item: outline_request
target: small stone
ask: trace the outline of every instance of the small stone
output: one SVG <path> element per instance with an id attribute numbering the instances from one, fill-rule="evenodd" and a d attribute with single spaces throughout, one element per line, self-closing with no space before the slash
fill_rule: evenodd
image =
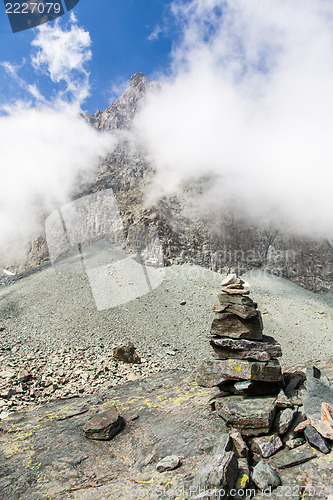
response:
<path id="1" fill-rule="evenodd" d="M 240 432 L 234 432 L 230 434 L 230 436 L 233 442 L 233 450 L 235 453 L 237 458 L 247 458 L 248 456 L 249 451 L 245 441 L 244 441 Z"/>
<path id="2" fill-rule="evenodd" d="M 279 436 L 275 434 L 272 435 L 256 437 L 251 440 L 251 448 L 254 453 L 260 453 L 263 458 L 267 458 L 271 456 L 275 453 L 282 448 L 283 444 Z"/>
<path id="3" fill-rule="evenodd" d="M 295 439 L 291 439 L 286 442 L 286 446 L 290 449 L 293 449 L 302 445 L 305 443 L 305 439 L 301 438 L 293 438 Z"/>
<path id="4" fill-rule="evenodd" d="M 26 370 L 24 369 L 20 369 L 17 376 L 17 380 L 20 382 L 26 382 L 31 378 L 31 374 Z"/>
<path id="5" fill-rule="evenodd" d="M 141 360 L 139 356 L 136 352 L 136 350 L 133 343 L 132 342 L 128 342 L 124 344 L 115 348 L 114 347 L 113 355 L 114 359 L 127 363 L 133 363 L 137 364 L 141 363 Z"/>
<path id="6" fill-rule="evenodd" d="M 278 453 L 273 459 L 273 463 L 277 468 L 282 469 L 302 464 L 316 457 L 316 455 L 311 449 L 307 443 L 303 445 L 298 447 L 294 449 L 286 451 L 284 450 Z"/>
<path id="7" fill-rule="evenodd" d="M 289 408 L 293 406 L 293 405 L 289 399 L 287 397 L 283 389 L 281 389 L 278 395 L 276 402 L 278 408 L 283 409 Z"/>
<path id="8" fill-rule="evenodd" d="M 83 432 L 87 438 L 97 440 L 110 440 L 119 432 L 125 427 L 125 420 L 118 413 L 117 409 L 114 406 L 112 409 L 99 413 L 95 416 L 88 422 L 87 422 L 83 428 Z"/>
<path id="9" fill-rule="evenodd" d="M 304 435 L 308 443 L 323 453 L 326 454 L 330 452 L 330 447 L 328 441 L 324 438 L 321 435 L 312 425 L 308 425 L 305 429 L 304 431 Z"/>
<path id="10" fill-rule="evenodd" d="M 186 300 L 184 300 L 180 302 L 181 307 L 182 306 L 186 305 Z"/>
<path id="11" fill-rule="evenodd" d="M 256 307 L 257 305 L 251 298 L 243 295 L 231 295 L 224 293 L 218 293 L 218 299 L 221 305 L 219 312 L 233 313 L 239 316 L 244 319 L 249 319 L 257 315 Z"/>
<path id="12" fill-rule="evenodd" d="M 321 407 L 323 402 L 333 405 L 333 384 L 320 370 L 312 365 L 308 365 L 306 373 L 306 381 L 307 393 L 304 402 L 304 408 L 306 415 L 317 419 L 321 419 Z"/>
<path id="13" fill-rule="evenodd" d="M 304 432 L 307 426 L 311 425 L 318 431 L 321 436 L 327 439 L 333 440 L 333 426 L 330 422 L 326 421 L 319 420 L 315 418 L 310 418 L 298 424 L 294 430 L 295 433 Z"/>
<path id="14" fill-rule="evenodd" d="M 224 337 L 236 339 L 261 340 L 263 339 L 263 327 L 261 315 L 259 311 L 255 311 L 255 314 L 249 319 L 247 321 L 235 314 L 220 312 L 215 312 L 215 318 L 212 323 L 210 331 L 210 335 L 220 337 Z M 218 311 L 218 306 L 213 306 L 213 310 Z"/>
<path id="15" fill-rule="evenodd" d="M 278 474 L 275 469 L 274 470 L 268 462 L 261 461 L 254 467 L 252 477 L 253 481 L 258 488 L 263 491 L 269 488 L 276 488 L 281 485 L 281 480 Z"/>
<path id="16" fill-rule="evenodd" d="M 225 421 L 227 426 L 235 429 L 239 429 L 242 434 L 248 436 L 254 436 L 265 433 L 268 433 L 271 427 L 275 413 L 276 408 L 275 397 L 265 397 L 249 398 L 242 396 L 228 396 L 215 401 L 215 406 L 217 413 Z"/>
<path id="17" fill-rule="evenodd" d="M 284 435 L 287 431 L 291 425 L 297 412 L 297 407 L 292 407 L 294 408 L 287 408 L 280 412 L 278 414 L 274 423 L 273 427 L 276 428 L 279 435 Z"/>
<path id="18" fill-rule="evenodd" d="M 170 471 L 176 469 L 180 464 L 181 463 L 179 457 L 174 455 L 170 455 L 160 460 L 156 466 L 157 471 L 160 472 Z"/>
<path id="19" fill-rule="evenodd" d="M 237 459 L 235 455 L 232 451 L 232 441 L 230 436 L 228 433 L 224 433 L 208 458 L 203 461 L 196 472 L 193 479 L 192 486 L 197 492 L 206 491 L 211 488 L 221 487 L 223 488 L 229 485 L 232 489 L 238 475 L 238 470 Z"/>
<path id="20" fill-rule="evenodd" d="M 213 348 L 213 354 L 216 359 L 245 359 L 259 361 L 267 361 L 282 356 L 281 346 L 271 337 L 263 336 L 261 341 L 254 341 L 245 339 L 217 338 L 212 339 L 210 342 Z"/>

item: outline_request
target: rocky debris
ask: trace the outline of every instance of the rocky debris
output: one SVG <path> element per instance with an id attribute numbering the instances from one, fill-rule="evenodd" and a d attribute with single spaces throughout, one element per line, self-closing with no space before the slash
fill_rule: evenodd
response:
<path id="1" fill-rule="evenodd" d="M 253 481 L 258 488 L 263 491 L 269 488 L 276 488 L 281 485 L 281 480 L 278 474 L 275 469 L 274 470 L 268 462 L 260 461 L 253 469 L 252 477 Z"/>
<path id="2" fill-rule="evenodd" d="M 128 342 L 124 344 L 115 348 L 114 347 L 113 355 L 114 359 L 127 363 L 130 363 L 137 364 L 141 363 L 141 359 L 139 355 L 137 354 L 136 349 L 133 343 L 132 342 Z"/>
<path id="3" fill-rule="evenodd" d="M 117 434 L 125 427 L 125 421 L 123 417 L 119 415 L 118 410 L 114 407 L 106 411 L 99 413 L 95 416 L 88 422 L 84 425 L 83 430 L 85 437 L 89 439 L 98 440 L 110 440 Z"/>
<path id="4" fill-rule="evenodd" d="M 319 369 L 312 365 L 309 365 L 306 370 L 306 395 L 304 399 L 304 409 L 307 416 L 319 419 L 321 418 L 321 411 L 322 403 L 327 403 L 333 406 L 333 384 Z"/>
<path id="5" fill-rule="evenodd" d="M 278 395 L 276 402 L 278 408 L 280 409 L 284 409 L 289 408 L 293 406 L 292 402 L 289 400 L 285 393 L 285 390 L 281 389 Z"/>
<path id="6" fill-rule="evenodd" d="M 160 460 L 156 466 L 157 471 L 160 472 L 170 471 L 176 469 L 181 463 L 180 459 L 178 456 L 174 455 L 170 455 L 170 456 L 165 457 L 161 460 Z"/>
<path id="7" fill-rule="evenodd" d="M 304 431 L 304 435 L 306 440 L 309 444 L 317 449 L 323 453 L 326 454 L 330 452 L 330 446 L 327 440 L 321 436 L 321 435 L 312 425 L 308 425 L 305 429 Z"/>
<path id="8" fill-rule="evenodd" d="M 234 487 L 238 474 L 238 462 L 236 456 L 232 451 L 232 441 L 229 434 L 222 434 L 219 442 L 214 449 L 212 453 L 200 466 L 194 476 L 192 483 L 192 488 L 200 492 L 206 492 L 209 490 L 224 489 L 227 496 L 230 489 Z"/>
<path id="9" fill-rule="evenodd" d="M 46 354 L 37 350 L 26 355 L 18 357 L 10 351 L 0 355 L 0 419 L 17 410 L 61 399 L 79 397 L 99 391 L 103 391 L 128 381 L 157 373 L 163 369 L 160 363 L 142 359 L 140 364 L 129 364 L 116 361 L 113 357 L 113 352 L 108 350 L 79 348 L 62 348 Z"/>
<path id="10" fill-rule="evenodd" d="M 263 458 L 267 458 L 273 455 L 283 447 L 283 444 L 279 436 L 275 434 L 271 435 L 267 435 L 253 438 L 251 441 L 251 450 L 255 453 L 260 453 Z"/>
<path id="11" fill-rule="evenodd" d="M 281 469 L 298 465 L 308 461 L 316 457 L 316 455 L 311 449 L 308 444 L 305 444 L 300 446 L 293 449 L 287 451 L 283 450 L 273 457 L 272 462 L 276 468 Z"/>

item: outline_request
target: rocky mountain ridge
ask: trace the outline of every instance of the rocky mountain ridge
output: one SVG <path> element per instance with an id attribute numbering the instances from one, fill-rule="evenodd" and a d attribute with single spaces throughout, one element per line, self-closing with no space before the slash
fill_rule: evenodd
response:
<path id="1" fill-rule="evenodd" d="M 250 269 L 262 269 L 286 278 L 301 286 L 314 291 L 330 291 L 333 275 L 333 246 L 330 241 L 301 238 L 275 227 L 258 225 L 244 216 L 235 214 L 232 209 L 228 212 L 191 216 L 187 215 L 185 208 L 195 201 L 197 194 L 204 189 L 205 180 L 197 180 L 185 187 L 181 195 L 163 198 L 153 206 L 146 207 L 144 194 L 155 168 L 148 163 L 141 145 L 129 143 L 125 136 L 118 146 L 101 164 L 97 176 L 87 184 L 75 188 L 74 198 L 112 188 L 114 192 L 126 235 L 131 227 L 146 226 L 156 229 L 162 245 L 165 265 L 191 262 L 219 272 L 235 272 L 240 274 Z M 85 117 L 89 124 L 99 130 L 110 131 L 130 131 L 135 115 L 147 92 L 158 89 L 158 85 L 151 81 L 141 73 L 133 75 L 125 92 L 107 109 Z M 49 259 L 44 234 L 31 243 L 25 262 L 11 263 L 10 269 L 18 272 L 47 261 Z"/>

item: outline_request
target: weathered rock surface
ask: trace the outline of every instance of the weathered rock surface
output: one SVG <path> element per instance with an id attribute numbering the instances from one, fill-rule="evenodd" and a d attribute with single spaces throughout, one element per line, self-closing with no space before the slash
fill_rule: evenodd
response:
<path id="1" fill-rule="evenodd" d="M 247 339 L 262 340 L 262 332 L 263 328 L 261 316 L 259 311 L 256 311 L 254 315 L 249 319 L 245 320 L 237 315 L 233 313 L 217 312 L 219 306 L 213 306 L 215 313 L 215 318 L 212 323 L 210 331 L 211 335 L 238 339 L 245 338 Z"/>
<path id="2" fill-rule="evenodd" d="M 268 433 L 272 424 L 276 409 L 276 398 L 272 397 L 266 397 L 248 398 L 241 396 L 229 396 L 227 397 L 216 400 L 215 407 L 218 414 L 226 423 L 227 427 L 239 429 L 242 434 L 249 436 L 254 436 L 265 433 Z"/>
<path id="3" fill-rule="evenodd" d="M 265 382 L 277 382 L 281 380 L 281 368 L 279 362 L 276 360 L 272 360 L 265 362 L 253 362 L 245 360 L 238 360 L 230 359 L 228 360 L 208 360 L 199 362 L 196 379 L 198 384 L 204 387 L 220 386 L 225 382 L 232 380 L 249 380 Z"/>
<path id="4" fill-rule="evenodd" d="M 114 406 L 113 408 L 95 415 L 91 420 L 84 425 L 83 430 L 85 437 L 90 439 L 101 440 L 111 440 L 119 432 L 125 427 L 125 421 L 122 416 L 119 415 L 117 410 Z"/>
<path id="5" fill-rule="evenodd" d="M 277 472 L 271 466 L 271 465 L 263 461 L 261 461 L 254 467 L 252 477 L 253 481 L 257 487 L 261 490 L 265 490 L 270 487 L 272 488 L 276 488 L 281 485 L 281 480 Z"/>
<path id="6" fill-rule="evenodd" d="M 196 473 L 193 482 L 193 487 L 199 490 L 208 492 L 208 490 L 221 489 L 225 490 L 226 496 L 234 486 L 238 475 L 238 463 L 235 454 L 231 451 L 226 451 L 220 454 L 215 454 L 208 458 L 200 467 Z M 205 494 L 204 496 L 201 498 L 205 498 Z"/>
<path id="7" fill-rule="evenodd" d="M 308 425 L 305 429 L 304 431 L 304 435 L 306 440 L 309 444 L 317 449 L 323 453 L 326 454 L 330 452 L 330 446 L 328 441 L 324 438 L 321 435 L 312 425 Z"/>
<path id="8" fill-rule="evenodd" d="M 304 399 L 304 410 L 307 416 L 319 419 L 321 419 L 321 409 L 322 403 L 327 403 L 333 405 L 333 384 L 319 369 L 312 365 L 308 365 L 306 372 L 306 385 L 307 391 L 306 396 Z"/>
<path id="9" fill-rule="evenodd" d="M 213 348 L 213 356 L 218 359 L 230 359 L 228 358 L 262 361 L 262 362 L 282 356 L 281 346 L 271 337 L 262 337 L 262 342 L 260 342 L 243 339 L 215 338 L 210 341 Z"/>

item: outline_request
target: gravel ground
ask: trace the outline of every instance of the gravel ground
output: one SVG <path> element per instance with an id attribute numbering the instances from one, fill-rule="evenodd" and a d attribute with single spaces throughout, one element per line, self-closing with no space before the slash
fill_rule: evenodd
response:
<path id="1" fill-rule="evenodd" d="M 167 368 L 195 369 L 199 360 L 210 356 L 210 348 L 207 336 L 213 316 L 211 305 L 217 302 L 216 294 L 219 290 L 222 276 L 206 269 L 187 264 L 166 268 L 165 278 L 161 285 L 146 295 L 122 305 L 102 311 L 97 310 L 93 294 L 86 273 L 72 274 L 49 267 L 18 280 L 3 280 L 0 290 L 0 371 L 7 374 L 7 380 L 15 380 L 14 394 L 9 394 L 0 390 L 0 405 L 6 411 L 10 408 L 9 399 L 16 405 L 26 404 L 91 392 L 98 388 L 111 386 Z M 333 356 L 333 304 L 332 295 L 321 296 L 305 290 L 285 280 L 259 271 L 246 273 L 245 278 L 250 285 L 251 297 L 256 301 L 262 313 L 266 334 L 275 336 L 283 347 L 282 365 Z M 132 341 L 143 360 L 143 364 L 127 366 L 112 359 L 113 348 L 128 340 Z M 17 386 L 18 371 L 23 368 L 31 375 L 30 380 Z"/>

